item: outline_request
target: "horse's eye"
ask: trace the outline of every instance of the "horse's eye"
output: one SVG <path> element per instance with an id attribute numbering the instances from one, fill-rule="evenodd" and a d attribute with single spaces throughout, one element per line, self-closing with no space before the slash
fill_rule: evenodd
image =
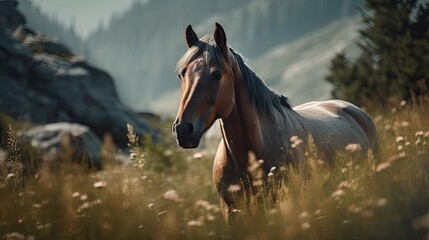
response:
<path id="1" fill-rule="evenodd" d="M 222 72 L 218 71 L 214 71 L 211 75 L 211 79 L 214 80 L 218 81 L 219 80 L 222 78 L 223 74 Z"/>
<path id="2" fill-rule="evenodd" d="M 181 76 L 185 76 L 187 69 L 188 68 L 183 68 L 180 74 Z"/>

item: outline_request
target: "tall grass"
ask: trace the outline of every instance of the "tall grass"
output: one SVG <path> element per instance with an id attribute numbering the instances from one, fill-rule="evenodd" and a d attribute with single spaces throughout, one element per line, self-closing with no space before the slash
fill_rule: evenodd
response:
<path id="1" fill-rule="evenodd" d="M 19 184 L 20 176 L 11 174 L 4 164 L 0 164 L 0 237 L 8 239 L 14 237 L 42 239 L 421 239 L 428 236 L 429 226 L 429 109 L 425 106 L 402 104 L 387 114 L 373 115 L 380 134 L 383 152 L 379 160 L 369 157 L 363 157 L 351 151 L 343 151 L 333 167 L 329 167 L 317 158 L 316 153 L 310 152 L 306 166 L 281 170 L 288 175 L 284 185 L 279 192 L 279 202 L 273 209 L 266 209 L 265 215 L 248 215 L 244 211 L 240 213 L 240 220 L 230 227 L 226 226 L 219 210 L 219 199 L 212 184 L 211 170 L 213 155 L 180 150 L 168 141 L 160 144 L 152 144 L 147 139 L 141 148 L 139 140 L 130 145 L 133 164 L 117 165 L 105 154 L 104 171 L 91 172 L 66 161 L 58 171 L 52 172 L 47 164 L 42 164 L 39 172 L 25 181 L 25 185 Z M 106 153 L 113 154 L 111 149 Z"/>

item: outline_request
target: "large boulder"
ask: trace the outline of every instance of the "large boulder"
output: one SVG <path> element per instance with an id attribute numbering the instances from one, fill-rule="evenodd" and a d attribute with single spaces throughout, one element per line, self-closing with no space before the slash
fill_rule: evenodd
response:
<path id="1" fill-rule="evenodd" d="M 18 136 L 20 144 L 30 144 L 32 148 L 36 150 L 38 154 L 38 158 L 47 161 L 69 161 L 83 163 L 96 169 L 101 169 L 100 155 L 101 141 L 95 133 L 85 125 L 63 122 L 42 125 L 26 130 L 18 132 Z"/>
<path id="2" fill-rule="evenodd" d="M 126 147 L 127 141 L 126 135 L 127 131 L 126 124 L 133 124 L 135 132 L 139 135 L 150 134 L 156 139 L 159 133 L 144 119 L 138 118 L 136 114 L 126 107 L 119 101 L 113 81 L 109 74 L 88 64 L 83 58 L 75 55 L 63 44 L 57 38 L 45 35 L 28 28 L 25 24 L 25 18 L 16 9 L 17 1 L 12 0 L 6 1 L 0 1 L 0 111 L 5 112 L 16 119 L 28 121 L 38 124 L 42 124 L 63 121 L 79 123 L 88 126 L 101 138 L 106 132 L 111 134 L 115 143 L 121 147 Z"/>

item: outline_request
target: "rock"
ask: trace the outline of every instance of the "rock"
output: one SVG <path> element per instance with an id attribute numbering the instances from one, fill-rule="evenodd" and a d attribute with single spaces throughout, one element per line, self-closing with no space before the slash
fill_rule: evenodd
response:
<path id="1" fill-rule="evenodd" d="M 21 144 L 29 143 L 38 152 L 40 159 L 45 160 L 57 161 L 60 160 L 71 160 L 74 162 L 79 162 L 86 161 L 89 167 L 92 167 L 96 169 L 101 169 L 100 155 L 101 141 L 95 133 L 86 126 L 79 124 L 61 122 L 50 124 L 42 125 L 26 130 L 18 132 L 18 137 Z"/>
<path id="2" fill-rule="evenodd" d="M 5 149 L 1 148 L 0 149 L 0 164 L 5 163 L 7 161 L 8 153 Z"/>
<path id="3" fill-rule="evenodd" d="M 49 54 L 65 58 L 69 58 L 73 56 L 73 54 L 69 48 L 63 44 L 56 38 L 44 35 L 40 33 L 35 33 L 31 30 L 25 27 L 21 27 L 17 29 L 14 33 L 14 37 L 18 39 L 22 39 L 23 44 L 27 47 L 33 50 L 34 53 L 40 53 Z"/>
<path id="4" fill-rule="evenodd" d="M 15 119 L 27 121 L 38 124 L 43 124 L 63 121 L 77 123 L 87 126 L 94 131 L 100 139 L 107 133 L 112 135 L 114 142 L 121 147 L 127 147 L 127 123 L 132 124 L 137 135 L 151 134 L 156 141 L 159 133 L 144 119 L 139 117 L 120 102 L 112 79 L 109 74 L 92 66 L 71 52 L 69 48 L 60 42 L 57 38 L 48 36 L 28 28 L 25 24 L 25 18 L 16 9 L 17 1 L 0 1 L 0 111 L 5 112 Z"/>
<path id="5" fill-rule="evenodd" d="M 3 31 L 3 28 L 15 29 L 18 26 L 26 23 L 25 17 L 17 10 L 18 1 L 16 0 L 0 0 L 0 31 Z"/>

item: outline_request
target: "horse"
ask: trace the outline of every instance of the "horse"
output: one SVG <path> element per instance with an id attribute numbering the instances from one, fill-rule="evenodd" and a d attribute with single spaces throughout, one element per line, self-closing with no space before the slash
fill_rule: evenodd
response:
<path id="1" fill-rule="evenodd" d="M 250 153 L 257 159 L 262 159 L 261 167 L 265 175 L 276 166 L 305 164 L 305 148 L 310 135 L 320 155 L 326 159 L 332 159 L 336 152 L 343 149 L 350 144 L 357 144 L 364 153 L 371 149 L 374 153 L 379 152 L 379 142 L 376 128 L 369 116 L 353 104 L 339 100 L 315 101 L 292 107 L 289 103 L 288 98 L 275 92 L 266 86 L 261 78 L 246 64 L 241 55 L 228 46 L 225 31 L 220 24 L 216 23 L 213 35 L 199 39 L 190 24 L 186 29 L 185 37 L 188 50 L 178 62 L 176 69 L 181 82 L 181 98 L 177 116 L 172 126 L 172 133 L 181 148 L 197 148 L 203 135 L 219 118 L 222 137 L 215 156 L 213 166 L 213 181 L 221 201 L 221 209 L 226 221 L 230 220 L 233 212 L 241 207 L 252 186 L 248 170 Z M 292 146 L 290 142 L 298 139 L 303 143 Z M 230 186 L 243 186 L 234 189 Z"/>

